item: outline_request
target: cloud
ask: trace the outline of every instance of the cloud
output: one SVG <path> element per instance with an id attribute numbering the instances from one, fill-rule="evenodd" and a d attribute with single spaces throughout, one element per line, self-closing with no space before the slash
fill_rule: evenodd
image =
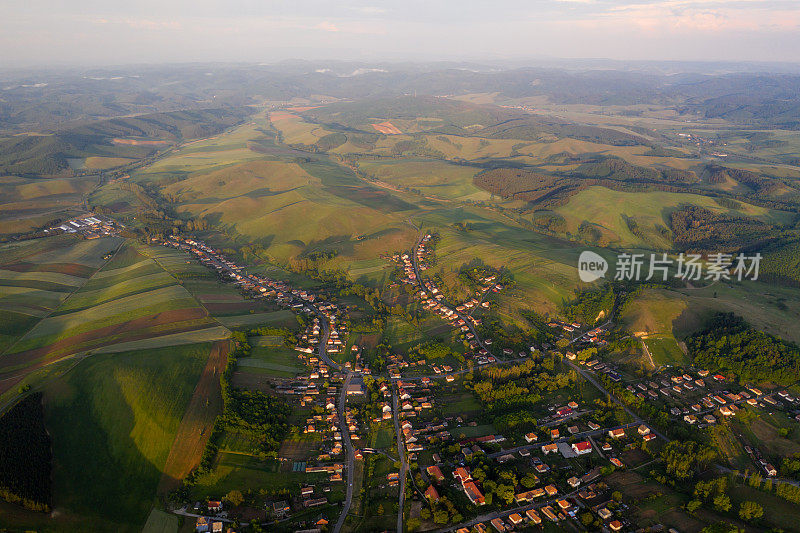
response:
<path id="1" fill-rule="evenodd" d="M 323 21 L 319 23 L 313 28 L 329 32 L 337 32 L 341 31 L 337 25 L 329 21 Z"/>
<path id="2" fill-rule="evenodd" d="M 565 21 L 586 28 L 608 28 L 609 24 L 632 27 L 643 31 L 660 33 L 675 32 L 691 33 L 706 32 L 718 33 L 736 31 L 769 31 L 773 30 L 786 31 L 800 29 L 800 7 L 789 8 L 770 0 L 731 1 L 727 0 L 660 0 L 646 3 L 640 2 L 609 6 L 597 13 L 586 16 L 579 20 Z M 560 0 L 564 1 L 583 1 L 581 0 Z"/>
<path id="3" fill-rule="evenodd" d="M 182 24 L 177 21 L 167 21 L 144 19 L 129 19 L 125 21 L 128 26 L 135 29 L 158 30 L 178 30 L 182 28 Z"/>
<path id="4" fill-rule="evenodd" d="M 368 15 L 376 15 L 386 13 L 387 11 L 386 9 L 376 6 L 349 6 L 348 9 L 357 12 Z"/>

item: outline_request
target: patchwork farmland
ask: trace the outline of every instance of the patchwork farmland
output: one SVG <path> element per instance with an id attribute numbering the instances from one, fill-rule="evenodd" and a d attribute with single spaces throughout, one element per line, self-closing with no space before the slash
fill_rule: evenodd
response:
<path id="1" fill-rule="evenodd" d="M 228 337 L 229 331 L 210 316 L 208 312 L 177 280 L 174 273 L 169 273 L 156 261 L 142 254 L 135 244 L 112 239 L 98 239 L 55 247 L 26 255 L 0 269 L 5 285 L 0 286 L 6 306 L 14 305 L 14 311 L 2 310 L 9 319 L 4 335 L 5 349 L 0 358 L 0 392 L 8 391 L 32 372 L 66 358 L 98 351 L 153 347 L 209 341 Z M 32 279 L 48 289 L 27 287 Z M 82 263 L 72 263 L 77 255 L 84 258 Z"/>

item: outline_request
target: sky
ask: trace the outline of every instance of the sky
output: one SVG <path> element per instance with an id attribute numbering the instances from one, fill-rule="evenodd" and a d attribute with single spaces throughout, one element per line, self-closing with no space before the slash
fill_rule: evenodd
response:
<path id="1" fill-rule="evenodd" d="M 454 60 L 472 61 L 523 60 L 530 58 L 602 58 L 626 60 L 741 61 L 800 62 L 800 0 L 397 0 L 393 1 L 243 0 L 19 0 L 0 1 L 0 66 L 79 65 L 93 66 L 141 63 L 208 62 L 273 62 L 287 59 L 419 61 Z"/>

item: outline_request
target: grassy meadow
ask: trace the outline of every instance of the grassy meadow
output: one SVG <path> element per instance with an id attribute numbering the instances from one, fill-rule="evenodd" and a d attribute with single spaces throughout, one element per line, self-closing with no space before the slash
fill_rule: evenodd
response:
<path id="1" fill-rule="evenodd" d="M 46 424 L 54 442 L 55 466 L 55 508 L 120 523 L 121 530 L 140 531 L 147 518 L 164 465 L 182 417 L 210 350 L 209 343 L 93 356 L 84 360 L 62 379 L 46 387 Z"/>

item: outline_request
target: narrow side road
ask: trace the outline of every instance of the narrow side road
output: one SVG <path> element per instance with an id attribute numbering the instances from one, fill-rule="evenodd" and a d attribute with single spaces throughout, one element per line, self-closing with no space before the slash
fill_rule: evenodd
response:
<path id="1" fill-rule="evenodd" d="M 396 383 L 392 388 L 393 414 L 393 418 L 396 435 L 398 454 L 400 459 L 401 467 L 399 477 L 399 492 L 398 505 L 397 532 L 401 533 L 405 530 L 403 529 L 404 509 L 404 504 L 406 480 L 408 470 L 406 456 L 402 434 L 400 430 L 398 404 L 398 393 Z"/>

